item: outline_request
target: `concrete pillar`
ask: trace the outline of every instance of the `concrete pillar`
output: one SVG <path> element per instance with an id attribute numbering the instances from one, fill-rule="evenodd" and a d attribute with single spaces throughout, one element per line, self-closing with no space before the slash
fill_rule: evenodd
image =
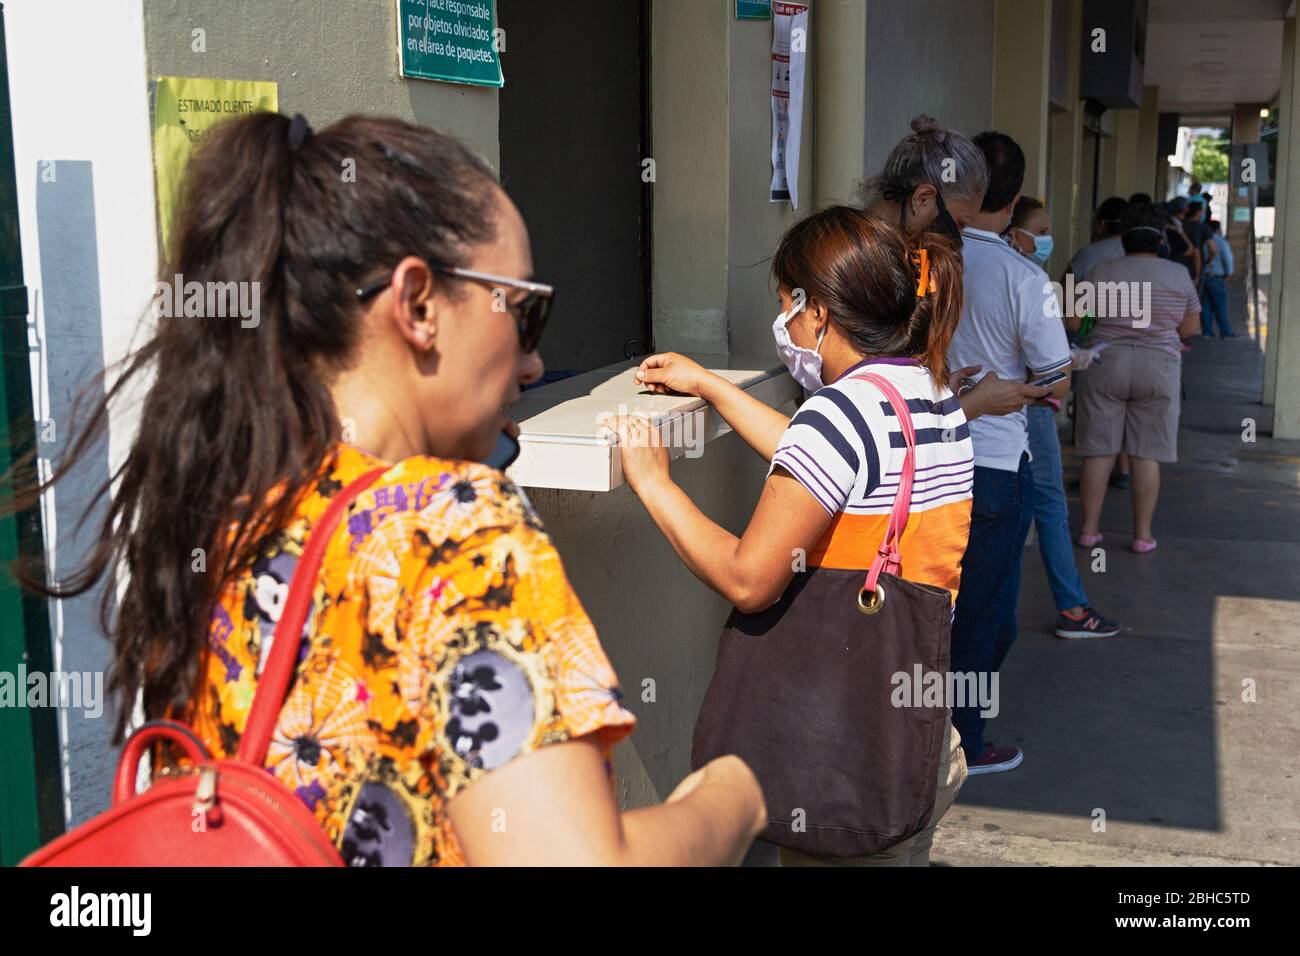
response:
<path id="1" fill-rule="evenodd" d="M 783 232 L 813 207 L 815 60 L 806 63 L 798 210 L 787 202 L 769 203 L 767 197 L 772 173 L 770 96 L 772 23 L 734 19 L 732 4 L 702 5 L 695 0 L 655 0 L 652 10 L 653 149 L 656 166 L 652 271 L 655 344 L 660 349 L 713 353 L 766 354 L 771 348 L 770 325 L 780 307 L 771 290 L 765 263 Z M 853 155 L 861 157 L 860 142 Z"/>
<path id="2" fill-rule="evenodd" d="M 1113 160 L 1113 169 L 1111 184 L 1113 194 L 1126 198 L 1138 190 L 1139 125 L 1140 121 L 1140 109 L 1123 109 L 1116 111 L 1116 132 L 1111 142 L 1111 153 Z"/>
<path id="3" fill-rule="evenodd" d="M 855 188 L 864 175 L 862 159 L 865 138 L 867 37 L 866 30 L 867 0 L 839 0 L 839 2 L 815 5 L 813 12 L 812 68 L 815 75 L 814 209 L 835 203 L 852 202 Z"/>
<path id="4" fill-rule="evenodd" d="M 1157 181 L 1157 148 L 1158 126 L 1158 87 L 1145 86 L 1138 124 L 1138 147 L 1133 191 L 1146 193 L 1157 199 L 1162 198 L 1156 195 Z"/>
<path id="5" fill-rule="evenodd" d="M 1285 135 L 1294 122 L 1294 100 L 1292 94 L 1294 79 L 1296 51 L 1296 21 L 1293 17 L 1285 19 L 1283 33 L 1282 70 L 1278 111 L 1279 140 L 1277 146 L 1277 167 L 1273 172 L 1275 184 L 1275 217 L 1273 246 L 1271 252 L 1273 265 L 1268 287 L 1267 306 L 1268 317 L 1265 341 L 1265 369 L 1261 401 L 1265 404 L 1274 405 L 1276 394 L 1278 356 L 1281 350 L 1281 320 L 1286 274 L 1280 267 L 1285 256 L 1286 236 L 1286 199 L 1289 183 L 1288 167 L 1290 162 L 1289 137 Z M 1238 266 L 1238 274 L 1242 271 L 1244 264 Z"/>
<path id="6" fill-rule="evenodd" d="M 1077 233 L 1080 217 L 1090 218 L 1086 200 L 1080 200 L 1080 181 L 1082 134 L 1082 106 L 1078 96 L 1082 0 L 1072 0 L 1068 8 L 1070 20 L 1068 47 L 1069 59 L 1067 70 L 1067 109 L 1053 110 L 1048 122 L 1051 148 L 1051 191 L 1047 204 L 1056 241 L 1053 254 L 1046 265 L 1050 276 L 1059 278 L 1076 249 L 1074 239 Z"/>
<path id="7" fill-rule="evenodd" d="M 1254 199 L 1255 187 L 1250 187 L 1246 196 L 1240 196 L 1240 187 L 1229 187 L 1228 220 L 1223 223 L 1223 230 L 1237 261 L 1244 261 L 1245 248 L 1250 222 L 1237 220 L 1235 210 L 1239 207 L 1250 208 Z M 1233 116 L 1231 139 L 1233 145 L 1258 143 L 1261 124 L 1260 109 L 1267 104 L 1255 103 L 1235 104 Z"/>
<path id="8" fill-rule="evenodd" d="M 1270 329 L 1281 328 L 1281 333 L 1272 345 L 1276 349 L 1273 436 L 1292 440 L 1300 437 L 1300 335 L 1293 330 L 1300 321 L 1300 295 L 1283 295 L 1282 301 L 1270 308 Z M 1290 227 L 1300 222 L 1300 189 L 1288 181 L 1284 192 L 1278 189 L 1277 206 L 1280 227 L 1275 234 L 1282 236 L 1282 248 L 1274 251 L 1272 268 L 1274 279 L 1280 274 L 1285 286 L 1296 289 L 1300 280 L 1300 241 L 1289 241 L 1285 234 Z M 1283 95 L 1290 114 L 1279 125 L 1279 165 L 1300 153 L 1300 125 L 1295 122 L 1295 99 L 1300 89 L 1300 69 L 1296 68 L 1295 20 L 1289 17 L 1286 22 L 1288 40 L 1284 45 L 1284 78 Z M 1258 110 L 1254 132 L 1258 135 Z"/>
<path id="9" fill-rule="evenodd" d="M 727 351 L 728 127 L 728 39 L 731 11 L 721 6 L 706 10 L 686 0 L 656 0 L 652 14 L 653 150 L 656 170 L 653 224 L 652 300 L 656 347 L 682 351 L 721 352 Z"/>
<path id="10" fill-rule="evenodd" d="M 995 7 L 995 29 L 992 120 L 994 129 L 1010 135 L 1021 145 L 1026 157 L 1026 171 L 1023 193 L 1042 199 L 1047 189 L 1049 60 L 1051 35 L 1051 4 L 1041 0 L 997 0 Z"/>

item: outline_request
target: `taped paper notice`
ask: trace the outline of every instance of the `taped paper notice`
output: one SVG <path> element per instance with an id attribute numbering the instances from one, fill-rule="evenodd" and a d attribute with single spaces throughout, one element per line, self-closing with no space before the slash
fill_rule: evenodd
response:
<path id="1" fill-rule="evenodd" d="M 194 148 L 208 129 L 223 120 L 253 112 L 278 110 L 278 92 L 276 82 L 172 77 L 159 77 L 156 82 L 153 130 L 153 148 L 159 220 L 163 249 L 167 250 L 185 165 Z"/>
<path id="2" fill-rule="evenodd" d="M 771 107 L 772 111 L 772 160 L 773 172 L 770 190 L 770 202 L 788 201 L 797 210 L 805 67 L 809 39 L 807 3 L 772 0 L 773 29 Z"/>

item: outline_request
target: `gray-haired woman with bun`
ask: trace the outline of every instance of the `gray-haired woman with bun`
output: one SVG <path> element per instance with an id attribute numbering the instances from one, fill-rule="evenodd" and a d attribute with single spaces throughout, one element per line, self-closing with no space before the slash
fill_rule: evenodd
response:
<path id="1" fill-rule="evenodd" d="M 893 147 L 880 173 L 866 181 L 859 189 L 866 211 L 901 227 L 913 240 L 927 230 L 946 235 L 961 249 L 963 228 L 980 210 L 988 182 L 988 171 L 983 152 L 961 133 L 941 128 L 934 118 L 922 113 L 911 121 L 912 132 Z M 991 371 L 975 382 L 974 377 L 982 370 L 977 365 L 952 371 L 950 387 L 959 400 L 968 421 L 984 415 L 1007 415 L 1042 397 L 1045 392 L 1023 383 L 1001 379 Z"/>

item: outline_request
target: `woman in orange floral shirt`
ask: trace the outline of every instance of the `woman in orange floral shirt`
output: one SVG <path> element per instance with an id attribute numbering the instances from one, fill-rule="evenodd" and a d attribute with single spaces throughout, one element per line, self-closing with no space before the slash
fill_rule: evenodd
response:
<path id="1" fill-rule="evenodd" d="M 164 281 L 251 284 L 257 321 L 194 316 L 158 318 L 155 337 L 127 361 L 105 404 L 118 402 L 136 380 L 150 380 L 137 437 L 118 476 L 98 550 L 78 577 L 45 590 L 78 594 L 122 564 L 130 575 L 111 621 L 120 735 L 138 695 L 148 718 L 170 714 L 189 722 L 217 758 L 238 747 L 298 556 L 332 495 L 378 465 L 386 470 L 352 505 L 325 553 L 291 686 L 267 755 L 266 768 L 310 807 L 349 865 L 637 863 L 706 864 L 738 861 L 766 815 L 754 777 L 737 758 L 722 758 L 687 778 L 662 805 L 620 814 L 612 786 L 611 747 L 633 729 L 614 672 L 535 512 L 504 474 L 482 464 L 502 429 L 518 434 L 505 411 L 543 370 L 536 350 L 552 290 L 531 280 L 531 255 L 524 221 L 484 164 L 458 143 L 425 128 L 385 119 L 349 117 L 314 135 L 301 118 L 256 113 L 216 127 L 190 161 Z M 88 447 L 84 438 L 54 474 L 57 483 Z"/>

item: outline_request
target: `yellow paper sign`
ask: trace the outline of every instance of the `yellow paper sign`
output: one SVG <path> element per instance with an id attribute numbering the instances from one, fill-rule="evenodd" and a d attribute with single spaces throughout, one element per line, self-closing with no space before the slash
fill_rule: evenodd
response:
<path id="1" fill-rule="evenodd" d="M 223 120 L 251 112 L 278 110 L 278 91 L 276 82 L 173 77 L 158 77 L 156 83 L 153 137 L 153 147 L 159 219 L 163 248 L 167 250 L 179 197 L 182 175 L 189 156 L 206 131 Z"/>

